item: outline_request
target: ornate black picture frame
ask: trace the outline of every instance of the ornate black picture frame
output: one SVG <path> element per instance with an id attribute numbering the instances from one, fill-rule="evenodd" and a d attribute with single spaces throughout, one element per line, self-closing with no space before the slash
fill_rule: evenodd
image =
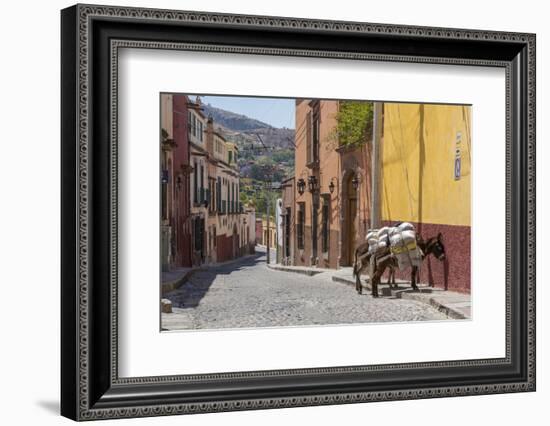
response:
<path id="1" fill-rule="evenodd" d="M 61 156 L 62 162 L 62 274 L 61 303 L 62 337 L 61 414 L 75 420 L 83 420 L 255 409 L 529 391 L 535 391 L 535 35 L 517 33 L 314 20 L 85 5 L 76 5 L 61 12 L 62 86 Z M 353 366 L 327 366 L 323 368 L 177 376 L 119 378 L 117 364 L 117 135 L 117 51 L 121 47 L 172 49 L 368 60 L 501 67 L 506 71 L 506 354 L 505 358 L 421 363 Z"/>

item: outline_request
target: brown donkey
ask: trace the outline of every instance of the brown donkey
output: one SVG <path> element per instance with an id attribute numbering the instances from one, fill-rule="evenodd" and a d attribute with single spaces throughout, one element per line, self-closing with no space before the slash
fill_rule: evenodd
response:
<path id="1" fill-rule="evenodd" d="M 391 252 L 388 248 L 377 254 L 374 260 L 375 264 L 375 270 L 370 279 L 373 297 L 378 297 L 378 285 L 381 281 L 381 278 L 387 267 L 390 269 L 390 275 L 388 279 L 388 285 L 395 285 L 395 270 L 398 266 L 396 257 Z M 440 232 L 437 236 L 424 240 L 417 233 L 417 243 L 422 253 L 422 261 L 431 254 L 441 261 L 445 261 L 445 249 L 442 240 L 442 235 Z M 354 265 L 353 273 L 356 279 L 356 289 L 359 294 L 362 294 L 362 287 L 360 279 L 361 272 L 368 266 L 371 260 L 371 255 L 366 252 L 362 244 L 356 249 L 356 261 Z M 411 285 L 414 290 L 418 290 L 417 282 L 419 271 L 418 267 L 413 266 L 411 273 Z"/>

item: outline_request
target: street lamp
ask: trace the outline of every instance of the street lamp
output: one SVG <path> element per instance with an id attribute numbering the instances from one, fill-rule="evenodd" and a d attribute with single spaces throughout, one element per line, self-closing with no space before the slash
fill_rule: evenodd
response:
<path id="1" fill-rule="evenodd" d="M 317 178 L 313 175 L 312 175 L 308 177 L 308 188 L 310 193 L 314 193 L 317 188 Z"/>
<path id="2" fill-rule="evenodd" d="M 297 182 L 297 188 L 300 195 L 304 195 L 303 194 L 305 190 L 305 180 L 302 178 L 300 178 Z"/>

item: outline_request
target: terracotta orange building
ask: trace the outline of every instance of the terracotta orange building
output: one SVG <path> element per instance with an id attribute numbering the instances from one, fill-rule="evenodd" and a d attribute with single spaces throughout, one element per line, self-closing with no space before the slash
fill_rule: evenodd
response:
<path id="1" fill-rule="evenodd" d="M 315 266 L 326 268 L 337 268 L 344 265 L 352 265 L 355 248 L 364 240 L 368 227 L 369 174 L 368 169 L 369 154 L 366 146 L 356 147 L 342 147 L 335 132 L 339 102 L 331 100 L 316 100 L 300 99 L 296 101 L 295 172 L 295 201 L 294 214 L 295 232 L 294 265 Z"/>
<path id="2" fill-rule="evenodd" d="M 371 104 L 376 111 L 361 143 L 343 145 L 338 135 L 338 114 L 342 107 L 341 101 L 298 99 L 296 103 L 296 115 L 294 199 L 289 215 L 294 231 L 289 249 L 294 265 L 334 268 L 352 265 L 355 248 L 364 241 L 368 229 L 405 221 L 413 223 L 423 239 L 435 236 L 441 231 L 447 255 L 445 264 L 428 258 L 421 269 L 421 282 L 459 291 L 470 291 L 470 210 L 471 206 L 470 107 L 459 105 L 445 105 L 386 103 Z M 283 204 L 289 204 L 291 197 L 283 194 Z M 400 276 L 409 280 L 409 271 Z"/>

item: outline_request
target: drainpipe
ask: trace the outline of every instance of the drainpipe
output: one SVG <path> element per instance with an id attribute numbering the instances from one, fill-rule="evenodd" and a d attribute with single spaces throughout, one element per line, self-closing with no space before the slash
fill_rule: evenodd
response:
<path id="1" fill-rule="evenodd" d="M 371 221 L 370 225 L 371 229 L 377 229 L 381 226 L 380 209 L 380 183 L 381 179 L 380 160 L 382 126 L 382 120 L 383 102 L 373 102 L 373 126 L 371 175 L 372 177 L 371 182 L 372 186 L 371 197 Z"/>

